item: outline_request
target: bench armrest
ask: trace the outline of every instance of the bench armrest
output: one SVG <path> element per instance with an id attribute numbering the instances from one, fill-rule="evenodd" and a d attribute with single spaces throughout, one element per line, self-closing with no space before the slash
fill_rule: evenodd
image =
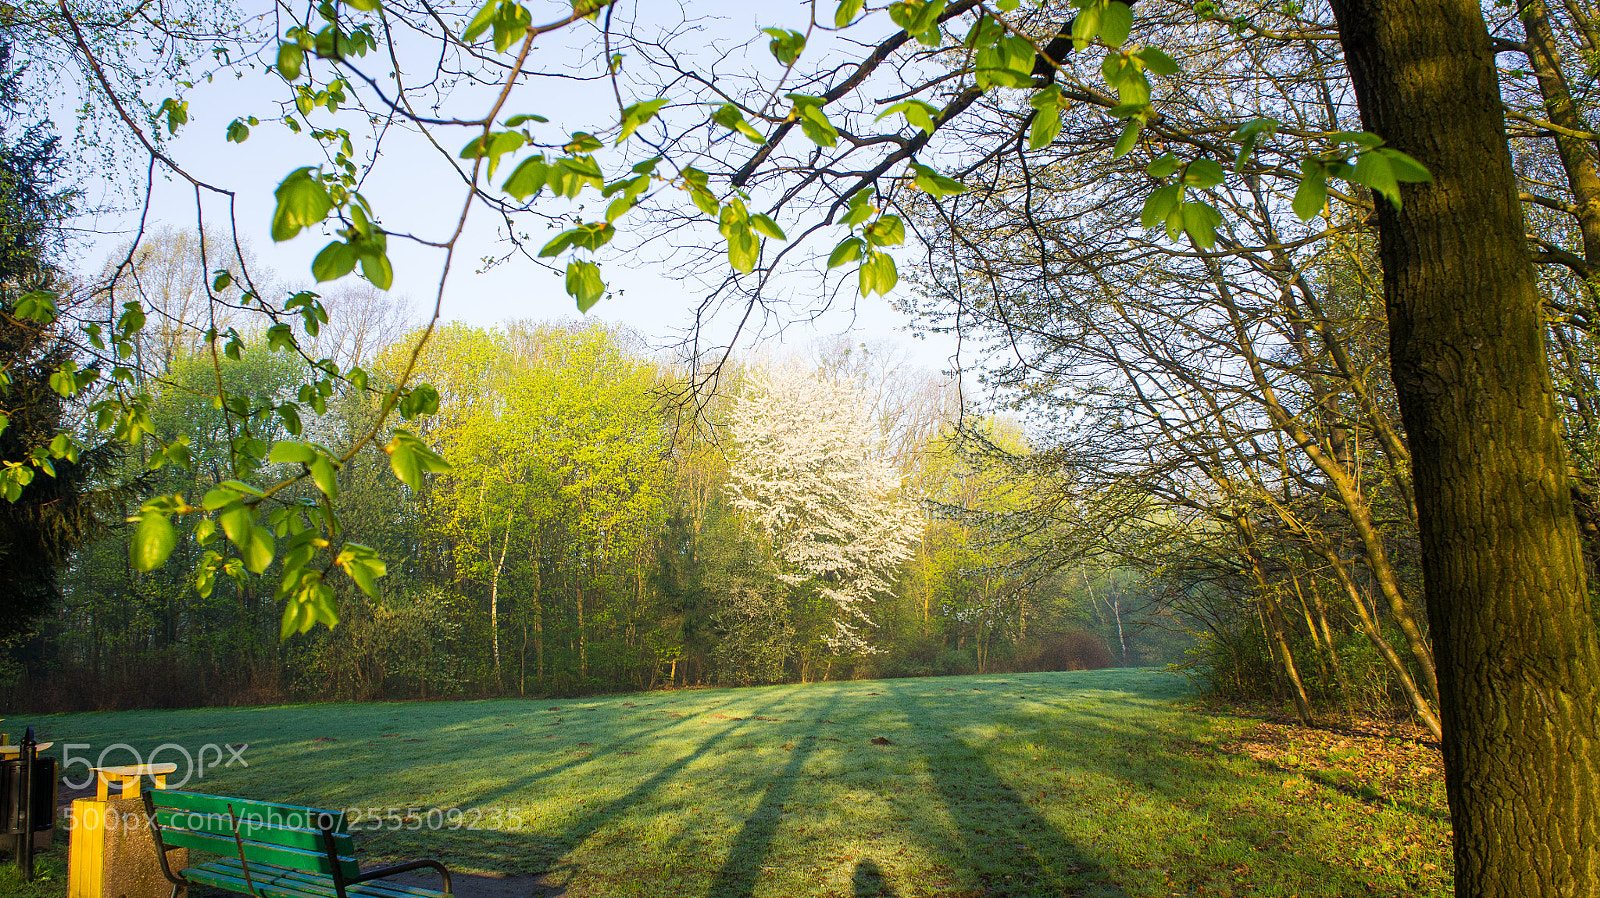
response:
<path id="1" fill-rule="evenodd" d="M 166 854 L 170 851 L 177 849 L 166 845 L 161 833 L 161 827 L 157 819 L 151 791 L 145 791 L 142 796 L 146 815 L 145 822 L 151 832 L 161 871 L 164 877 L 176 887 L 187 884 L 186 880 L 181 877 L 181 871 L 176 876 L 170 868 Z"/>
<path id="2" fill-rule="evenodd" d="M 345 881 L 349 884 L 355 884 L 420 869 L 434 869 L 441 875 L 443 883 L 443 893 L 447 895 L 453 894 L 450 874 L 443 863 L 433 859 L 424 859 L 381 868 L 365 872 Z"/>

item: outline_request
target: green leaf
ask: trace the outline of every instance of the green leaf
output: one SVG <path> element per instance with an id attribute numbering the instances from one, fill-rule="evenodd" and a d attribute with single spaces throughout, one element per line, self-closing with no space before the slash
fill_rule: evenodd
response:
<path id="1" fill-rule="evenodd" d="M 546 186 L 548 167 L 545 157 L 541 154 L 523 160 L 501 186 L 506 192 L 521 201 L 525 201 L 536 195 Z"/>
<path id="2" fill-rule="evenodd" d="M 909 166 L 914 174 L 914 182 L 918 188 L 936 198 L 964 193 L 967 189 L 961 182 L 944 175 L 929 167 L 912 161 Z"/>
<path id="3" fill-rule="evenodd" d="M 230 142 L 241 143 L 248 139 L 250 132 L 249 126 L 242 120 L 236 118 L 227 126 L 226 133 L 226 140 Z"/>
<path id="4" fill-rule="evenodd" d="M 877 121 L 894 114 L 899 113 L 903 115 L 908 123 L 930 134 L 935 130 L 935 121 L 940 112 L 938 108 L 924 101 L 911 99 L 897 103 L 889 107 L 874 120 Z"/>
<path id="5" fill-rule="evenodd" d="M 1135 52 L 1135 54 L 1147 70 L 1157 75 L 1166 76 L 1176 75 L 1180 70 L 1178 64 L 1167 54 L 1158 48 L 1151 46 L 1147 46 Z"/>
<path id="6" fill-rule="evenodd" d="M 48 325 L 55 321 L 59 314 L 54 293 L 44 290 L 36 290 L 24 294 L 17 302 L 13 310 L 15 317 L 30 320 L 42 325 Z M 142 311 L 139 321 L 142 327 Z"/>
<path id="7" fill-rule="evenodd" d="M 312 611 L 306 604 L 292 598 L 285 607 L 280 626 L 280 640 L 286 640 L 297 632 L 303 633 L 308 631 L 314 624 L 315 619 Z"/>
<path id="8" fill-rule="evenodd" d="M 572 229 L 561 233 L 546 244 L 538 254 L 540 258 L 551 258 L 559 255 L 574 244 L 578 229 Z"/>
<path id="9" fill-rule="evenodd" d="M 781 64 L 787 67 L 793 65 L 805 48 L 806 40 L 805 35 L 797 31 L 775 28 L 763 28 L 762 32 L 768 35 L 773 39 L 769 42 L 769 49 L 775 59 Z"/>
<path id="10" fill-rule="evenodd" d="M 1124 74 L 1116 86 L 1120 107 L 1142 107 L 1149 104 L 1151 96 L 1151 89 L 1148 79 L 1143 72 L 1134 67 L 1130 66 L 1124 70 Z M 1113 108 L 1112 113 L 1117 115 L 1117 108 Z"/>
<path id="11" fill-rule="evenodd" d="M 637 129 L 650 121 L 668 101 L 664 96 L 633 104 L 624 109 L 621 120 L 621 133 L 614 144 L 620 144 L 630 137 Z"/>
<path id="12" fill-rule="evenodd" d="M 1357 160 L 1352 178 L 1356 183 L 1364 185 L 1388 199 L 1398 209 L 1402 206 L 1396 179 L 1389 158 L 1379 153 L 1370 151 L 1361 154 Z"/>
<path id="13" fill-rule="evenodd" d="M 335 560 L 357 584 L 362 591 L 372 598 L 378 598 L 375 579 L 386 575 L 386 565 L 374 550 L 366 546 L 348 542 Z"/>
<path id="14" fill-rule="evenodd" d="M 292 352 L 297 345 L 292 328 L 289 324 L 280 323 L 269 327 L 266 332 L 269 351 L 279 351 Z"/>
<path id="15" fill-rule="evenodd" d="M 1300 184 L 1293 199 L 1292 208 L 1295 214 L 1303 221 L 1308 221 L 1320 214 L 1325 206 L 1327 194 L 1326 180 L 1327 174 L 1325 167 L 1321 163 L 1311 159 L 1302 161 L 1301 167 L 1302 175 Z"/>
<path id="16" fill-rule="evenodd" d="M 1157 178 L 1164 178 L 1169 177 L 1177 172 L 1180 165 L 1175 155 L 1168 152 L 1151 162 L 1146 168 L 1147 174 Z"/>
<path id="17" fill-rule="evenodd" d="M 403 417 L 410 420 L 420 416 L 437 414 L 440 406 L 441 397 L 436 388 L 429 383 L 420 383 L 408 391 L 402 399 L 399 406 Z"/>
<path id="18" fill-rule="evenodd" d="M 390 441 L 383 450 L 390 455 L 391 466 L 398 478 L 413 490 L 420 491 L 423 485 L 422 475 L 426 473 L 446 473 L 450 468 L 449 464 L 440 456 L 427 447 L 419 438 L 407 431 L 396 428 Z"/>
<path id="19" fill-rule="evenodd" d="M 1374 151 L 1389 160 L 1393 175 L 1397 181 L 1409 183 L 1432 183 L 1434 179 L 1429 170 L 1415 159 L 1404 153 L 1387 147 L 1382 147 Z"/>
<path id="20" fill-rule="evenodd" d="M 576 247 L 595 250 L 605 245 L 615 236 L 616 228 L 608 222 L 596 222 L 585 224 L 561 233 L 542 248 L 539 254 L 540 259 L 555 257 L 570 247 Z"/>
<path id="21" fill-rule="evenodd" d="M 49 451 L 52 457 L 77 463 L 80 452 L 80 445 L 71 435 L 63 433 L 53 437 L 49 445 Z M 4 429 L 4 422 L 0 422 L 0 430 Z"/>
<path id="22" fill-rule="evenodd" d="M 217 518 L 218 523 L 229 540 L 242 548 L 249 538 L 252 531 L 253 521 L 252 515 L 248 507 L 241 504 L 232 504 L 219 512 Z"/>
<path id="23" fill-rule="evenodd" d="M 586 185 L 602 189 L 604 185 L 602 174 L 596 162 L 589 156 L 558 157 L 546 174 L 547 184 L 554 194 L 574 199 Z"/>
<path id="24" fill-rule="evenodd" d="M 299 406 L 291 402 L 284 402 L 279 405 L 277 409 L 280 417 L 284 422 L 286 430 L 291 434 L 298 435 L 303 431 L 303 425 L 301 419 Z"/>
<path id="25" fill-rule="evenodd" d="M 773 219 L 764 214 L 757 213 L 752 215 L 750 219 L 753 230 L 767 237 L 779 240 L 787 240 L 786 236 Z"/>
<path id="26" fill-rule="evenodd" d="M 272 533 L 266 527 L 254 526 L 250 529 L 250 535 L 245 544 L 239 547 L 247 569 L 256 574 L 261 574 L 270 566 L 275 555 L 275 542 Z"/>
<path id="27" fill-rule="evenodd" d="M 1132 151 L 1143 128 L 1143 121 L 1139 118 L 1130 118 L 1125 124 L 1117 142 L 1113 148 L 1113 159 L 1120 158 Z"/>
<path id="28" fill-rule="evenodd" d="M 1120 47 L 1128 38 L 1133 22 L 1133 17 L 1130 7 L 1123 3 L 1114 0 L 1104 6 L 1099 20 L 1097 32 L 1102 42 L 1112 48 Z"/>
<path id="29" fill-rule="evenodd" d="M 217 487 L 207 492 L 202 501 L 202 507 L 208 511 L 214 511 L 240 500 L 242 496 L 237 492 L 228 488 Z"/>
<path id="30" fill-rule="evenodd" d="M 1154 229 L 1168 220 L 1181 202 L 1183 185 L 1174 183 L 1155 190 L 1146 200 L 1141 213 L 1141 225 L 1147 229 Z"/>
<path id="31" fill-rule="evenodd" d="M 714 194 L 708 189 L 709 175 L 692 167 L 685 167 L 682 173 L 683 189 L 690 193 L 691 198 L 696 208 L 706 215 L 717 216 L 720 211 L 720 204 Z"/>
<path id="32" fill-rule="evenodd" d="M 798 116 L 802 131 L 808 139 L 820 146 L 831 147 L 837 145 L 838 133 L 818 103 L 801 103 L 797 102 L 794 107 L 794 114 Z"/>
<path id="33" fill-rule="evenodd" d="M 1103 4 L 1092 4 L 1078 10 L 1072 21 L 1072 36 L 1075 48 L 1080 51 L 1084 49 L 1100 31 L 1100 20 L 1103 14 Z"/>
<path id="34" fill-rule="evenodd" d="M 130 548 L 131 563 L 136 570 L 147 572 L 159 567 L 168 559 L 176 544 L 176 534 L 167 514 L 158 511 L 150 510 L 141 512 Z"/>
<path id="35" fill-rule="evenodd" d="M 464 159 L 488 158 L 487 176 L 492 179 L 495 173 L 501 157 L 522 147 L 526 141 L 526 137 L 519 131 L 501 131 L 478 136 L 463 147 L 457 157 Z"/>
<path id="36" fill-rule="evenodd" d="M 1192 161 L 1185 167 L 1182 182 L 1187 185 L 1203 189 L 1212 187 L 1220 184 L 1224 181 L 1225 175 L 1221 165 L 1212 160 L 1203 158 Z"/>
<path id="37" fill-rule="evenodd" d="M 945 0 L 901 0 L 890 5 L 888 10 L 892 21 L 925 45 L 933 46 L 939 43 L 938 19 L 944 12 Z"/>
<path id="38" fill-rule="evenodd" d="M 298 44 L 289 42 L 284 42 L 279 45 L 277 57 L 277 69 L 281 76 L 288 81 L 296 81 L 300 76 L 304 60 L 304 52 Z"/>
<path id="39" fill-rule="evenodd" d="M 864 7 L 864 0 L 841 0 L 836 9 L 834 17 L 835 26 L 841 28 L 848 26 L 862 11 Z"/>
<path id="40" fill-rule="evenodd" d="M 318 453 L 308 443 L 289 441 L 282 441 L 273 445 L 267 459 L 268 463 L 275 464 L 308 464 L 318 457 Z"/>
<path id="41" fill-rule="evenodd" d="M 391 467 L 398 479 L 415 491 L 422 490 L 422 472 L 412 446 L 393 441 L 386 449 L 390 456 Z"/>
<path id="42" fill-rule="evenodd" d="M 1185 202 L 1182 206 L 1182 216 L 1183 230 L 1195 244 L 1205 249 L 1211 249 L 1215 244 L 1216 230 L 1222 221 L 1221 213 L 1205 202 Z"/>
<path id="43" fill-rule="evenodd" d="M 832 269 L 860 259 L 865 250 L 866 244 L 861 238 L 852 236 L 841 241 L 830 254 L 828 261 L 828 269 Z"/>
<path id="44" fill-rule="evenodd" d="M 753 143 L 760 144 L 766 142 L 763 134 L 747 122 L 738 108 L 731 104 L 722 104 L 712 116 L 713 122 L 725 128 L 737 132 Z"/>
<path id="45" fill-rule="evenodd" d="M 310 464 L 310 472 L 313 480 L 318 489 L 330 499 L 337 499 L 339 494 L 337 470 L 333 462 L 326 455 L 318 454 Z"/>
<path id="46" fill-rule="evenodd" d="M 979 47 L 975 61 L 974 74 L 979 86 L 986 89 L 993 86 L 1022 88 L 1033 85 L 1032 69 L 1037 53 L 1033 44 L 1024 38 L 1013 35 L 997 37 L 993 44 Z"/>
<path id="47" fill-rule="evenodd" d="M 847 202 L 845 215 L 841 223 L 851 227 L 866 222 L 876 211 L 871 204 L 876 195 L 874 190 L 864 188 L 851 195 Z"/>
<path id="48" fill-rule="evenodd" d="M 894 288 L 898 281 L 898 275 L 893 258 L 886 253 L 870 252 L 859 270 L 859 289 L 862 296 L 866 296 L 871 292 L 876 292 L 881 295 L 885 295 Z"/>
<path id="49" fill-rule="evenodd" d="M 1239 143 L 1240 147 L 1235 160 L 1235 172 L 1242 171 L 1244 162 L 1251 157 L 1260 136 L 1264 134 L 1270 135 L 1275 133 L 1280 123 L 1273 119 L 1265 118 L 1257 118 L 1240 126 L 1233 135 L 1233 139 Z"/>
<path id="50" fill-rule="evenodd" d="M 1062 130 L 1062 121 L 1059 107 L 1052 106 L 1036 109 L 1033 115 L 1033 119 L 1029 133 L 1029 149 L 1036 150 L 1048 146 Z"/>
<path id="51" fill-rule="evenodd" d="M 598 266 L 590 261 L 574 260 L 568 264 L 565 283 L 566 292 L 575 298 L 579 312 L 587 312 L 604 295 L 605 285 Z"/>
<path id="52" fill-rule="evenodd" d="M 746 226 L 732 229 L 727 235 L 729 263 L 736 271 L 747 273 L 753 270 L 759 258 L 760 245 L 759 238 Z"/>
<path id="53" fill-rule="evenodd" d="M 905 241 L 906 233 L 902 220 L 896 215 L 883 215 L 866 228 L 865 235 L 869 243 L 875 246 L 895 246 L 902 245 Z"/>
<path id="54" fill-rule="evenodd" d="M 569 142 L 563 146 L 563 151 L 568 153 L 577 154 L 589 153 L 603 148 L 605 144 L 593 135 L 586 132 L 579 131 L 573 133 Z M 597 179 L 602 176 L 596 167 L 593 173 Z"/>
<path id="55" fill-rule="evenodd" d="M 361 262 L 362 274 L 368 281 L 381 290 L 388 290 L 392 286 L 393 278 L 393 271 L 391 262 L 386 253 L 379 251 L 361 254 Z"/>
<path id="56" fill-rule="evenodd" d="M 517 41 L 526 37 L 532 22 L 531 13 L 521 4 L 506 0 L 497 7 L 493 21 L 493 43 L 497 52 L 505 52 Z"/>
<path id="57" fill-rule="evenodd" d="M 1371 132 L 1336 131 L 1329 134 L 1328 139 L 1334 146 L 1349 145 L 1356 145 L 1364 150 L 1371 149 L 1381 146 L 1383 142 L 1382 138 Z"/>
<path id="58" fill-rule="evenodd" d="M 317 282 L 324 282 L 338 279 L 348 274 L 355 268 L 356 256 L 351 246 L 344 242 L 336 241 L 327 245 L 314 259 L 311 268 L 314 277 Z"/>
<path id="59" fill-rule="evenodd" d="M 258 499 L 265 498 L 265 493 L 255 486 L 236 480 L 227 480 L 217 485 L 243 495 L 248 495 Z"/>
<path id="60" fill-rule="evenodd" d="M 293 238 L 304 228 L 320 224 L 333 208 L 333 203 L 324 184 L 314 173 L 315 169 L 307 167 L 295 170 L 281 182 L 275 193 L 277 203 L 270 233 L 274 241 L 282 242 Z"/>

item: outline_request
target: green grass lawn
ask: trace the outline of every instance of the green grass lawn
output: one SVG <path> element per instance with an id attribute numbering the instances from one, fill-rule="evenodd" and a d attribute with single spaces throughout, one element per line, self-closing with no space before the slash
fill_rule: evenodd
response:
<path id="1" fill-rule="evenodd" d="M 462 870 L 544 875 L 571 896 L 893 895 L 898 896 L 1444 895 L 1450 893 L 1449 828 L 1435 752 L 1402 740 L 1335 736 L 1197 709 L 1180 678 L 1156 671 L 1111 671 L 958 677 L 635 694 L 580 700 L 520 700 L 303 706 L 47 716 L 31 720 L 48 738 L 102 747 L 124 742 L 146 753 L 160 744 L 246 743 L 247 766 L 215 767 L 185 788 L 320 807 L 400 809 L 359 840 L 368 859 L 435 856 Z M 66 892 L 60 849 L 44 856 L 56 879 L 31 892 L 54 898 Z M 182 760 L 169 748 L 159 760 Z"/>

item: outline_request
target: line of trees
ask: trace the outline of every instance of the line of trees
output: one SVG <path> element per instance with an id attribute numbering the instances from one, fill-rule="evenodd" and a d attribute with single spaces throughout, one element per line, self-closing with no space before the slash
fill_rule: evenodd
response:
<path id="1" fill-rule="evenodd" d="M 252 575 L 239 557 L 205 558 L 216 547 L 181 531 L 175 564 L 145 574 L 129 564 L 133 526 L 113 528 L 63 564 L 58 600 L 23 647 L 9 689 L 11 704 L 71 708 L 312 699 L 527 694 L 1158 663 L 1179 659 L 1187 637 L 1173 619 L 1150 626 L 1139 587 L 1126 573 L 1081 567 L 1040 576 L 1025 568 L 1026 547 L 1004 541 L 996 522 L 1021 506 L 1019 488 L 965 446 L 951 384 L 897 362 L 893 351 L 840 342 L 815 349 L 810 359 L 728 365 L 714 394 L 695 394 L 695 373 L 654 358 L 626 331 L 596 323 L 514 323 L 492 329 L 449 324 L 430 335 L 414 372 L 437 393 L 437 413 L 419 419 L 418 435 L 450 465 L 413 490 L 392 476 L 389 459 L 376 447 L 342 464 L 333 490 L 344 539 L 373 548 L 388 567 L 375 600 L 352 588 L 339 594 L 339 624 L 281 641 L 275 567 Z M 248 337 L 236 360 L 215 352 L 198 327 L 147 328 L 139 349 L 148 378 L 150 435 L 106 480 L 200 497 L 228 479 L 241 438 L 208 398 L 219 375 L 226 393 L 267 409 L 307 389 L 295 357 L 273 349 L 245 310 L 228 324 Z M 180 231 L 155 234 L 121 285 L 182 325 L 200 246 Z M 338 327 L 317 325 L 315 343 L 381 385 L 409 365 L 417 334 L 372 327 L 359 345 Z M 382 393 L 352 389 L 322 397 L 323 414 L 301 421 L 301 439 L 335 445 L 374 421 Z M 325 296 L 335 326 L 341 314 L 373 322 L 402 321 L 380 296 L 360 291 Z M 989 420 L 980 429 L 1022 455 L 1027 443 L 1016 426 Z M 265 420 L 247 439 L 286 439 L 282 419 Z M 176 451 L 190 463 L 153 470 L 152 457 Z M 233 576 L 204 575 L 217 565 L 233 565 Z"/>

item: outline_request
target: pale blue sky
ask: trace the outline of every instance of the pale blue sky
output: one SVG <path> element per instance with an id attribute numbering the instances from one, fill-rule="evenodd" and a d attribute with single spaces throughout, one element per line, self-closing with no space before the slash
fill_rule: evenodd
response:
<path id="1" fill-rule="evenodd" d="M 313 143 L 271 120 L 275 101 L 288 95 L 283 81 L 258 69 L 242 78 L 220 77 L 189 92 L 190 122 L 171 143 L 170 154 L 198 178 L 236 190 L 238 227 L 260 258 L 285 283 L 310 283 L 310 260 L 331 237 L 307 232 L 293 241 L 274 245 L 268 234 L 275 186 L 292 169 L 321 162 Z M 558 274 L 520 258 L 483 270 L 482 259 L 506 252 L 494 219 L 480 208 L 469 221 L 445 294 L 442 317 L 486 325 L 512 318 L 551 319 L 576 313 Z M 776 339 L 791 347 L 843 333 L 860 340 L 890 339 L 905 346 L 919 365 L 935 370 L 949 367 L 955 343 L 939 338 L 913 340 L 906 331 L 909 321 L 881 297 L 857 298 L 852 284 L 837 292 L 833 309 L 810 321 L 824 285 L 814 268 L 794 268 L 778 276 L 776 293 L 792 300 L 764 325 L 765 345 Z M 364 190 L 388 228 L 442 239 L 458 216 L 464 192 L 436 151 L 412 133 L 391 134 Z M 627 324 L 662 345 L 693 323 L 693 309 L 705 292 L 672 277 L 680 264 L 664 246 L 655 245 L 644 261 L 602 255 L 605 274 L 623 294 L 601 302 L 590 314 Z M 749 36 L 770 25 L 804 27 L 802 4 L 696 3 L 694 13 L 721 17 L 700 24 L 706 54 L 721 56 L 737 36 Z M 568 130 L 604 128 L 614 123 L 617 114 L 609 86 L 570 83 L 572 89 L 538 96 L 533 109 L 528 96 L 515 97 L 508 112 L 538 112 Z M 443 257 L 439 251 L 396 239 L 390 244 L 396 275 L 393 292 L 407 296 L 418 315 L 431 308 Z M 195 221 L 194 190 L 172 178 L 157 183 L 149 218 L 163 223 L 190 225 Z M 132 230 L 134 215 L 105 216 L 94 224 L 106 234 L 85 249 L 83 266 L 94 270 Z M 253 114 L 264 120 L 243 145 L 224 140 L 225 127 L 234 117 Z M 549 37 L 549 58 L 556 58 L 581 37 L 575 33 Z M 710 333 L 724 340 L 735 322 L 730 315 L 714 319 Z M 224 221 L 225 204 L 208 197 L 207 220 Z M 636 213 L 627 219 L 636 233 L 649 234 L 650 220 Z M 440 139 L 464 144 L 468 133 L 458 128 Z M 703 240 L 714 239 L 714 228 L 701 226 Z M 590 216 L 594 217 L 594 196 L 585 193 Z M 547 238 L 535 231 L 531 239 L 536 247 Z M 905 251 L 902 264 L 910 265 L 915 253 Z M 515 161 L 501 168 L 501 180 Z"/>

